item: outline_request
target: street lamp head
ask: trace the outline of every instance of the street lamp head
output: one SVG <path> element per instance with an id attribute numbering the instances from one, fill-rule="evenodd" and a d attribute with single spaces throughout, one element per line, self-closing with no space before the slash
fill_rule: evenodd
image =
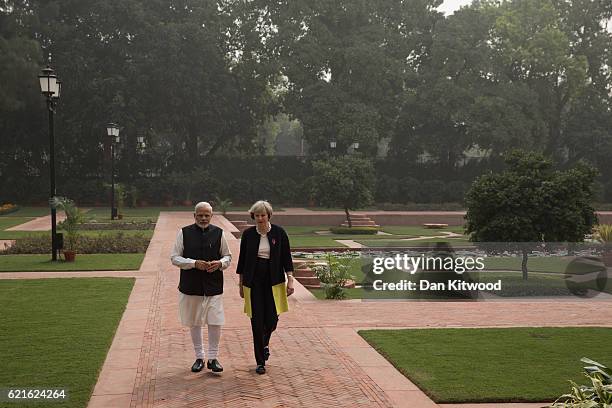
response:
<path id="1" fill-rule="evenodd" d="M 119 128 L 117 124 L 115 123 L 108 123 L 106 127 L 108 136 L 111 137 L 111 140 L 116 143 L 119 143 L 120 140 L 119 135 Z"/>
<path id="2" fill-rule="evenodd" d="M 53 97 L 59 98 L 60 89 L 59 89 L 61 82 L 57 78 L 53 70 L 50 66 L 48 66 L 42 70 L 41 74 L 38 76 L 40 84 L 41 89 L 41 93 L 48 98 Z"/>
<path id="3" fill-rule="evenodd" d="M 353 148 L 355 149 L 359 149 L 359 144 L 360 146 L 359 142 L 354 142 L 352 145 Z"/>
<path id="4" fill-rule="evenodd" d="M 62 85 L 62 81 L 58 78 L 56 79 L 57 87 L 57 93 L 54 95 L 53 96 L 54 100 L 55 98 L 56 100 L 60 98 L 61 94 Z"/>
<path id="5" fill-rule="evenodd" d="M 331 141 L 330 142 L 330 148 L 335 149 L 337 144 L 338 143 L 334 140 L 333 140 Z"/>
<path id="6" fill-rule="evenodd" d="M 138 136 L 137 139 L 137 146 L 139 149 L 143 149 L 147 146 L 146 145 L 144 141 L 144 137 L 142 136 Z"/>

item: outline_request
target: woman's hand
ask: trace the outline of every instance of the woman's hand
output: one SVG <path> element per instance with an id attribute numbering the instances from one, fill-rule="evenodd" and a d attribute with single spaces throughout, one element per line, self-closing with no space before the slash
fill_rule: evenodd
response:
<path id="1" fill-rule="evenodd" d="M 241 298 L 244 298 L 244 294 L 243 287 L 242 285 L 239 285 L 239 294 Z"/>
<path id="2" fill-rule="evenodd" d="M 295 292 L 293 284 L 294 286 L 293 278 L 292 276 L 288 276 L 287 287 L 287 296 L 290 296 Z"/>

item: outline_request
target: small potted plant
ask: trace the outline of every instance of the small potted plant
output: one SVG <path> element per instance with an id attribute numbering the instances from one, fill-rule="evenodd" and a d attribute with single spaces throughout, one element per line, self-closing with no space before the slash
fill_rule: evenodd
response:
<path id="1" fill-rule="evenodd" d="M 76 257 L 76 248 L 79 236 L 78 232 L 79 224 L 83 222 L 84 218 L 82 211 L 77 207 L 73 201 L 65 197 L 54 197 L 53 202 L 53 206 L 64 211 L 66 217 L 61 226 L 66 233 L 66 238 L 64 242 L 64 247 L 63 251 L 66 262 L 73 262 Z"/>

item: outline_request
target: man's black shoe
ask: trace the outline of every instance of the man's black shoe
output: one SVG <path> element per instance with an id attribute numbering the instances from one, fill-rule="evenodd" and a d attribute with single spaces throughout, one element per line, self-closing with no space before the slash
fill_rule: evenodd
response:
<path id="1" fill-rule="evenodd" d="M 194 363 L 191 368 L 191 371 L 194 372 L 199 372 L 203 369 L 204 365 L 203 359 L 199 359 L 198 357 Z"/>
<path id="2" fill-rule="evenodd" d="M 265 374 L 266 370 L 264 365 L 258 365 L 255 371 L 257 372 L 255 373 L 262 375 L 260 374 Z"/>
<path id="3" fill-rule="evenodd" d="M 213 360 L 208 360 L 207 364 L 207 368 L 211 370 L 213 371 L 211 372 L 222 372 L 223 370 L 223 368 L 217 359 L 211 359 Z"/>
<path id="4" fill-rule="evenodd" d="M 265 347 L 264 348 L 264 358 L 266 362 L 269 359 L 270 355 L 270 351 L 268 346 L 267 346 Z"/>

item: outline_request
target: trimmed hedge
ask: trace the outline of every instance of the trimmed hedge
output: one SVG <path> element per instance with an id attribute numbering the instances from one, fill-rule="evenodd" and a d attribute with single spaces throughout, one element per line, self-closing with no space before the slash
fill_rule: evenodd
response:
<path id="1" fill-rule="evenodd" d="M 330 231 L 335 234 L 359 235 L 375 235 L 380 230 L 376 227 L 354 226 L 356 227 L 330 227 Z"/>
<path id="2" fill-rule="evenodd" d="M 140 234 L 126 235 L 121 232 L 113 234 L 110 233 L 95 237 L 80 235 L 77 241 L 75 249 L 77 253 L 85 254 L 118 253 L 145 253 L 148 247 L 150 239 Z M 18 238 L 14 244 L 6 250 L 0 251 L 0 255 L 25 254 L 42 254 L 51 252 L 51 239 L 47 236 L 26 236 L 28 237 Z"/>
<path id="3" fill-rule="evenodd" d="M 151 222 L 131 222 L 109 223 L 88 222 L 88 223 L 79 224 L 78 229 L 81 230 L 143 230 L 155 230 L 156 222 L 149 221 Z M 57 227 L 61 229 L 63 222 L 60 222 Z"/>
<path id="4" fill-rule="evenodd" d="M 312 158 L 301 158 L 286 156 L 218 157 L 209 157 L 203 165 L 187 172 L 181 168 L 167 169 L 151 172 L 157 176 L 145 176 L 141 174 L 128 174 L 119 163 L 117 181 L 125 185 L 127 194 L 125 204 L 143 206 L 180 205 L 185 201 L 213 200 L 217 197 L 230 200 L 236 205 L 249 205 L 260 199 L 266 199 L 278 206 L 316 206 L 320 203 L 311 201 L 313 186 Z M 402 157 L 374 158 L 374 163 L 377 180 L 373 194 L 375 203 L 405 204 L 409 206 L 413 203 L 432 205 L 423 208 L 434 210 L 435 206 L 447 203 L 462 203 L 466 191 L 478 176 L 501 170 L 504 162 L 495 158 L 472 160 L 451 169 L 435 163 L 418 163 Z M 79 206 L 108 205 L 110 188 L 105 183 L 105 172 L 91 172 L 87 175 L 79 173 L 63 174 L 60 165 L 57 189 L 77 202 Z M 23 204 L 47 205 L 48 175 L 42 174 L 38 176 L 24 176 L 0 177 L 0 202 L 17 202 Z M 607 172 L 603 171 L 598 181 L 596 200 L 612 203 L 612 183 Z"/>

